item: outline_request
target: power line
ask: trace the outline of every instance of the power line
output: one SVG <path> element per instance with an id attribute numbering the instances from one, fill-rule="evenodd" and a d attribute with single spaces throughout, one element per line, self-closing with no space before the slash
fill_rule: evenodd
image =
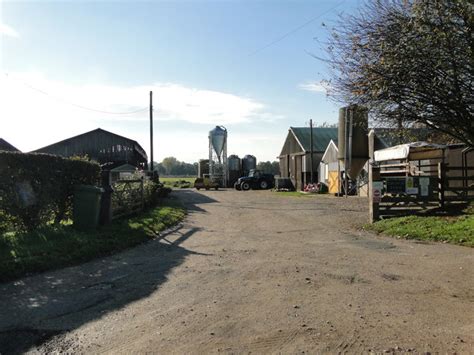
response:
<path id="1" fill-rule="evenodd" d="M 332 11 L 344 3 L 347 0 L 344 0 L 339 3 L 331 8 L 311 19 L 299 26 L 286 33 L 280 37 L 272 41 L 265 45 L 250 53 L 248 56 L 252 56 L 279 42 L 296 32 L 328 13 Z"/>
<path id="2" fill-rule="evenodd" d="M 86 110 L 105 114 L 120 115 L 127 115 L 147 111 L 148 107 L 141 108 L 133 111 L 123 112 L 116 112 L 101 110 L 84 106 L 64 99 L 50 94 L 42 89 L 39 89 L 23 81 L 17 80 L 23 85 L 27 87 L 32 90 L 36 91 L 57 101 L 68 104 L 75 107 Z M 6 76 L 9 77 L 8 73 L 5 73 Z"/>

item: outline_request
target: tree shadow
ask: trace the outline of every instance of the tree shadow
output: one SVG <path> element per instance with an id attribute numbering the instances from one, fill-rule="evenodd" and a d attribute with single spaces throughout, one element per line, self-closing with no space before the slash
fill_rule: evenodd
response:
<path id="1" fill-rule="evenodd" d="M 187 256 L 192 255 L 207 256 L 187 249 L 180 245 L 201 229 L 183 224 L 156 235 L 155 239 L 121 253 L 76 266 L 28 277 L 12 282 L 0 285 L 0 354 L 12 354 L 23 353 L 36 346 L 46 343 L 54 337 L 122 308 L 128 304 L 146 297 L 156 291 L 168 278 L 168 274 L 176 267 L 183 263 Z M 193 211 L 201 212 L 196 204 L 216 202 L 214 200 L 194 192 L 178 194 L 185 207 Z"/>

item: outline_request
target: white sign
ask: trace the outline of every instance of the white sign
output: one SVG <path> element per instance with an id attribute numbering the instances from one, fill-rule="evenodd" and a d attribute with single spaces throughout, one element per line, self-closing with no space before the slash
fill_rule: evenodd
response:
<path id="1" fill-rule="evenodd" d="M 408 188 L 407 186 L 406 193 L 409 195 L 417 195 L 419 190 L 418 187 L 414 187 Z"/>
<path id="2" fill-rule="evenodd" d="M 420 177 L 419 180 L 419 185 L 422 186 L 429 186 L 429 177 Z"/>

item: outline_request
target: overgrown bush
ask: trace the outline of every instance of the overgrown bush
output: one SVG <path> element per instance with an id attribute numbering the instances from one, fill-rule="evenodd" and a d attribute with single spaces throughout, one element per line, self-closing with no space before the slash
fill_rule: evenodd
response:
<path id="1" fill-rule="evenodd" d="M 47 154 L 8 152 L 0 151 L 0 216 L 6 216 L 9 222 L 14 224 L 16 229 L 27 230 L 32 230 L 51 221 L 58 222 L 63 219 L 69 217 L 72 209 L 72 201 L 74 185 L 82 184 L 95 185 L 99 182 L 100 170 L 99 164 L 79 159 L 69 159 Z M 2 218 L 4 224 L 6 218 Z"/>

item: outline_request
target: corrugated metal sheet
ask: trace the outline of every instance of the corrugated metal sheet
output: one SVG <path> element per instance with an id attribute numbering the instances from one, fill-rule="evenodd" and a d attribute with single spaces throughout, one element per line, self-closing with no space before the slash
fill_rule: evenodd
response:
<path id="1" fill-rule="evenodd" d="M 61 141 L 39 149 L 33 152 L 41 153 L 45 153 L 58 155 L 66 157 L 75 156 L 81 156 L 86 155 L 102 164 L 107 163 L 116 162 L 129 163 L 137 166 L 140 164 L 146 164 L 148 159 L 145 151 L 136 141 L 104 130 L 99 128 L 95 130 Z"/>

